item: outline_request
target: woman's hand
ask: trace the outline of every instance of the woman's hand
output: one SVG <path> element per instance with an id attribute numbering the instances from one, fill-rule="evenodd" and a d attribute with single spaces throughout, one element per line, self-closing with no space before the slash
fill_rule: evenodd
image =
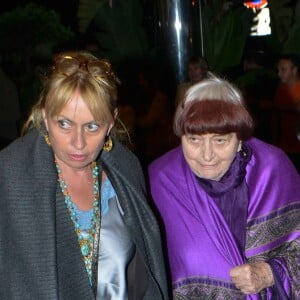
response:
<path id="1" fill-rule="evenodd" d="M 230 270 L 230 275 L 233 282 L 239 290 L 240 290 L 245 294 L 254 294 L 259 292 L 265 288 L 272 286 L 274 282 L 273 274 L 271 268 L 268 263 L 262 262 L 252 262 L 254 263 L 249 263 L 235 267 Z"/>

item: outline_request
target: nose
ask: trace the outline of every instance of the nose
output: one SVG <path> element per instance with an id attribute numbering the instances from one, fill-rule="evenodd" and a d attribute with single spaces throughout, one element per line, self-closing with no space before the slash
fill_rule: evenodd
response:
<path id="1" fill-rule="evenodd" d="M 214 155 L 213 147 L 212 146 L 210 141 L 208 140 L 203 143 L 203 150 L 202 155 L 204 160 L 207 161 L 211 161 L 213 159 Z"/>
<path id="2" fill-rule="evenodd" d="M 75 130 L 74 131 L 72 138 L 72 143 L 77 150 L 79 150 L 83 149 L 86 145 L 86 139 L 84 133 L 84 131 L 80 128 L 79 128 Z"/>

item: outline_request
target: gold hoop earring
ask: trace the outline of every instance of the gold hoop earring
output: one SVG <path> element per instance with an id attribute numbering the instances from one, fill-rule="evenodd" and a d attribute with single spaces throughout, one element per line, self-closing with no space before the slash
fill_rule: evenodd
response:
<path id="1" fill-rule="evenodd" d="M 106 141 L 105 142 L 103 146 L 103 150 L 106 152 L 107 152 L 111 151 L 113 147 L 113 143 L 111 138 L 112 137 L 108 136 Z"/>
<path id="2" fill-rule="evenodd" d="M 50 139 L 48 134 L 47 132 L 44 136 L 45 141 L 48 146 L 50 147 L 51 145 Z"/>

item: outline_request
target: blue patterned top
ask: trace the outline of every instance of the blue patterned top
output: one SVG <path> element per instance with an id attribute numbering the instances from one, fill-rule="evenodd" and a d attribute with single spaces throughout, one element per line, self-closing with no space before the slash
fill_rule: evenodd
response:
<path id="1" fill-rule="evenodd" d="M 114 189 L 109 179 L 107 178 L 103 181 L 101 189 L 101 213 L 103 217 L 107 213 L 109 209 L 109 205 L 108 204 L 110 199 L 112 199 L 116 194 Z M 78 219 L 78 223 L 80 227 L 81 230 L 85 230 L 89 229 L 93 213 L 93 209 L 87 210 L 88 211 L 82 210 L 80 210 L 75 203 L 73 203 L 76 214 Z"/>

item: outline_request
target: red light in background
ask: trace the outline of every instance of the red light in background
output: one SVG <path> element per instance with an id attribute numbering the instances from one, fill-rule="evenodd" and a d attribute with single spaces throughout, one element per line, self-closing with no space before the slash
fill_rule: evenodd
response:
<path id="1" fill-rule="evenodd" d="M 264 5 L 268 3 L 268 1 L 266 0 L 257 0 L 255 1 L 250 1 L 244 2 L 244 4 L 247 8 L 258 9 L 262 8 Z"/>

